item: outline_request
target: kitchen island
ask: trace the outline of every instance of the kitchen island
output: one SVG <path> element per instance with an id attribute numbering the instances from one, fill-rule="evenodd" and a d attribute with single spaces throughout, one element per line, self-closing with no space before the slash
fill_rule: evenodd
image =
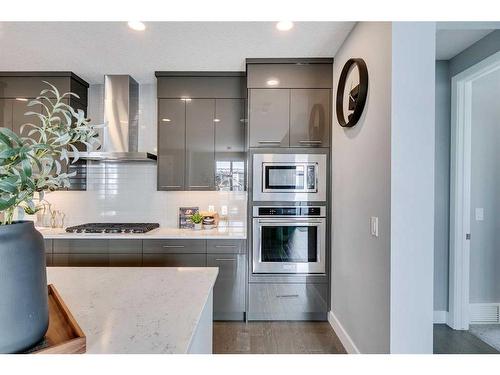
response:
<path id="1" fill-rule="evenodd" d="M 112 268 L 104 267 L 48 267 L 47 272 L 47 282 L 54 285 L 84 332 L 87 340 L 87 353 L 113 354 L 118 353 L 212 353 L 212 323 L 213 289 L 219 269 L 211 267 L 184 268 L 154 267 L 133 268 L 129 267 Z"/>

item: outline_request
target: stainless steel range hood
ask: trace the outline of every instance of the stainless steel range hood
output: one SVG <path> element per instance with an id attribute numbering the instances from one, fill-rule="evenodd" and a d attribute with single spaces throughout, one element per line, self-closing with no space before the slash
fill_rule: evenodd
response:
<path id="1" fill-rule="evenodd" d="M 138 150 L 139 110 L 139 85 L 130 75 L 106 75 L 104 78 L 104 121 L 106 126 L 103 129 L 101 140 L 101 146 L 99 150 L 90 152 L 80 152 L 80 159 L 103 161 L 146 161 L 153 162 L 157 159 L 156 155 L 146 152 L 141 152 Z"/>

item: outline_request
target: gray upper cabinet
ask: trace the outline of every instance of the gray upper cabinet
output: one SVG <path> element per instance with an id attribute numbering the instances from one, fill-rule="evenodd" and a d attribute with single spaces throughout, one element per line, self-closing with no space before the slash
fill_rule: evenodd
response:
<path id="1" fill-rule="evenodd" d="M 245 142 L 246 130 L 245 99 L 246 93 L 245 76 L 240 72 L 156 72 L 158 86 L 158 190 L 195 190 L 200 191 L 217 190 L 245 190 L 245 171 L 246 149 Z"/>
<path id="2" fill-rule="evenodd" d="M 241 99 L 216 99 L 215 104 L 215 168 L 216 190 L 227 191 L 243 191 L 245 188 L 245 172 L 246 150 L 245 139 L 246 129 L 245 106 L 245 100 Z"/>
<path id="3" fill-rule="evenodd" d="M 11 129 L 12 127 L 12 101 L 14 100 L 8 99 L 0 99 L 0 127 L 5 127 Z"/>
<path id="4" fill-rule="evenodd" d="M 331 89 L 292 89 L 290 92 L 290 147 L 307 147 L 311 146 L 324 147 L 329 146 L 329 138 L 331 123 L 331 115 L 330 111 L 331 105 Z"/>
<path id="5" fill-rule="evenodd" d="M 214 190 L 215 186 L 214 164 L 215 136 L 214 122 L 215 114 L 215 99 L 193 99 L 186 102 L 186 178 L 187 176 L 186 186 L 187 190 Z"/>
<path id="6" fill-rule="evenodd" d="M 290 90 L 286 89 L 249 89 L 249 147 L 289 147 L 289 112 Z"/>
<path id="7" fill-rule="evenodd" d="M 158 103 L 158 189 L 161 190 L 184 190 L 185 184 L 184 176 L 185 170 L 185 153 L 186 131 L 186 114 L 185 101 L 178 99 L 160 99 Z"/>

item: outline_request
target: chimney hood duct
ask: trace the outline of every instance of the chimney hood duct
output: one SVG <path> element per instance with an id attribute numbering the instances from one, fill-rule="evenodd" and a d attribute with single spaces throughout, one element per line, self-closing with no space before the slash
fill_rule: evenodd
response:
<path id="1" fill-rule="evenodd" d="M 98 151 L 80 152 L 80 159 L 103 161 L 147 161 L 151 162 L 156 160 L 157 156 L 151 153 L 138 151 L 139 109 L 139 85 L 130 75 L 105 75 L 104 80 L 104 121 L 106 126 L 102 130 L 101 146 Z"/>

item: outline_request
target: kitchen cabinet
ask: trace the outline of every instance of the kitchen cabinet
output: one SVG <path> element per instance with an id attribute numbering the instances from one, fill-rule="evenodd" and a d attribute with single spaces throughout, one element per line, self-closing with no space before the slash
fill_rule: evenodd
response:
<path id="1" fill-rule="evenodd" d="M 331 116 L 330 112 L 331 104 L 331 89 L 290 89 L 290 147 L 305 147 L 312 146 L 325 147 L 329 146 L 329 138 L 331 123 Z"/>
<path id="2" fill-rule="evenodd" d="M 158 82 L 158 190 L 195 190 L 199 191 L 220 190 L 245 190 L 245 164 L 246 156 L 245 135 L 246 135 L 244 78 L 241 73 L 229 72 L 205 72 L 201 73 L 157 72 Z"/>
<path id="3" fill-rule="evenodd" d="M 206 254 L 206 241 L 201 239 L 159 239 L 157 240 L 143 240 L 143 251 L 146 255 L 146 253 L 156 254 L 158 253 L 162 254 L 171 253 L 199 253 Z"/>
<path id="4" fill-rule="evenodd" d="M 186 127 L 185 120 L 186 116 L 185 101 L 180 99 L 160 99 L 158 102 L 158 158 L 157 162 L 158 180 L 158 190 L 184 190 L 185 186 L 185 167 Z"/>
<path id="5" fill-rule="evenodd" d="M 45 253 L 46 261 L 46 266 L 52 266 L 53 260 L 52 240 L 44 240 Z"/>
<path id="6" fill-rule="evenodd" d="M 215 99 L 215 178 L 216 190 L 223 191 L 245 191 L 245 176 L 246 150 L 245 139 L 246 129 L 245 100 L 241 99 Z"/>
<path id="7" fill-rule="evenodd" d="M 249 320 L 326 320 L 328 309 L 328 284 L 303 283 L 299 284 L 249 283 L 249 307 L 248 316 Z"/>
<path id="8" fill-rule="evenodd" d="M 206 267 L 206 254 L 201 254 L 173 253 L 171 254 L 143 254 L 143 266 L 148 267 Z"/>
<path id="9" fill-rule="evenodd" d="M 249 92 L 249 147 L 289 147 L 289 102 L 290 90 L 286 89 L 251 89 Z"/>
<path id="10" fill-rule="evenodd" d="M 221 253 L 219 254 L 207 254 L 207 267 L 219 267 L 219 273 L 214 288 L 214 320 L 240 320 L 244 319 L 245 307 L 246 262 L 246 254 L 235 254 Z"/>
<path id="11" fill-rule="evenodd" d="M 215 130 L 214 126 L 215 112 L 215 99 L 193 99 L 186 102 L 186 174 L 187 182 L 186 190 L 215 190 L 215 175 L 214 170 L 215 162 L 214 158 L 215 146 Z"/>
<path id="12" fill-rule="evenodd" d="M 12 99 L 0 99 L 0 127 L 5 127 L 11 129 L 12 127 Z"/>
<path id="13" fill-rule="evenodd" d="M 68 254 L 56 253 L 52 257 L 52 266 L 79 267 L 138 267 L 142 265 L 142 258 L 141 254 L 124 254 L 94 253 L 84 254 L 72 253 Z"/>

